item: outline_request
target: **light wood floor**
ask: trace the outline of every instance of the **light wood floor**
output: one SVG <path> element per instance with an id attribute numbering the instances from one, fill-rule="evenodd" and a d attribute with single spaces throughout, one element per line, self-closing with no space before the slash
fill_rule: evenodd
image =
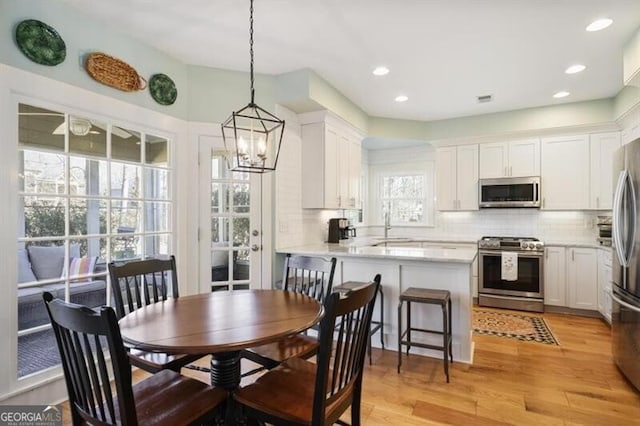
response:
<path id="1" fill-rule="evenodd" d="M 396 374 L 397 354 L 393 351 L 373 350 L 373 366 L 367 366 L 364 376 L 362 411 L 364 425 L 606 425 L 640 425 L 640 393 L 627 383 L 612 361 L 610 347 L 610 329 L 602 320 L 557 314 L 544 314 L 545 320 L 561 345 L 554 346 L 474 334 L 475 350 L 473 366 L 454 363 L 450 369 L 451 381 L 446 384 L 441 360 L 412 355 L 403 359 L 402 374 Z M 184 373 L 208 381 L 207 374 L 182 369 Z M 146 373 L 135 373 L 135 380 L 144 377 Z M 64 421 L 71 421 L 67 410 Z"/>

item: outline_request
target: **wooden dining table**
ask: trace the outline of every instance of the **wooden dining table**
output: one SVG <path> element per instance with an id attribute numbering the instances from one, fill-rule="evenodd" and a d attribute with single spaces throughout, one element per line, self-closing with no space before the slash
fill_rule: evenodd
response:
<path id="1" fill-rule="evenodd" d="M 240 291 L 217 292 L 181 297 L 148 305 L 129 313 L 119 321 L 122 338 L 127 345 L 143 350 L 179 354 L 211 354 L 211 384 L 232 392 L 240 385 L 240 350 L 277 341 L 281 338 L 299 333 L 319 322 L 323 314 L 322 305 L 314 299 L 300 293 L 277 290 L 242 290 Z"/>

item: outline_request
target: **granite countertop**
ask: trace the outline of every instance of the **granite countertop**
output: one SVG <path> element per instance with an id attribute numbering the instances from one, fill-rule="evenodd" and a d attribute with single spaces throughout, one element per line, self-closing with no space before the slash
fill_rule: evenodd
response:
<path id="1" fill-rule="evenodd" d="M 472 263 L 475 259 L 477 255 L 477 249 L 451 249 L 432 247 L 428 248 L 368 246 L 356 246 L 340 244 L 330 244 L 326 243 L 277 249 L 278 253 L 288 253 L 308 255 L 319 255 L 341 257 L 372 258 L 437 262 L 458 263 Z"/>

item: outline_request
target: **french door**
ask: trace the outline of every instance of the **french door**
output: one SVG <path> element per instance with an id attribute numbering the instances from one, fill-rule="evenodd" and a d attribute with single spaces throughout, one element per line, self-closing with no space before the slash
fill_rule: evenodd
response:
<path id="1" fill-rule="evenodd" d="M 269 267 L 269 261 L 264 259 L 269 252 L 270 243 L 266 240 L 263 231 L 263 175 L 243 172 L 232 172 L 228 170 L 222 138 L 214 136 L 199 136 L 200 206 L 199 242 L 200 248 L 200 292 L 240 290 L 254 288 L 270 287 L 270 283 L 263 279 Z"/>

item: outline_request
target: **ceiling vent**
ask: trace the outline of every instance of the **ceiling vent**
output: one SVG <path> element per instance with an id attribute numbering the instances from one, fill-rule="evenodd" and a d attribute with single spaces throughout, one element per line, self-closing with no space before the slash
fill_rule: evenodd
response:
<path id="1" fill-rule="evenodd" d="M 492 95 L 480 95 L 482 96 L 477 96 L 477 99 L 478 103 L 484 103 L 491 102 L 492 100 Z"/>

